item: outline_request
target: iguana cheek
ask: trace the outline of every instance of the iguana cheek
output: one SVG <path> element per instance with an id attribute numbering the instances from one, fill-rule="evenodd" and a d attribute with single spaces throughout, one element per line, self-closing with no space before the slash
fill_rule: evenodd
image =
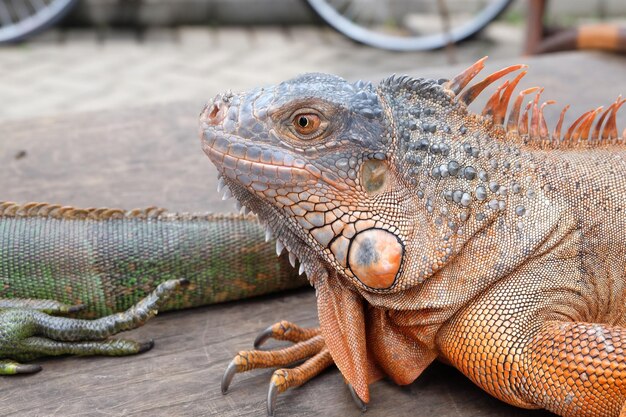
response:
<path id="1" fill-rule="evenodd" d="M 379 289 L 383 289 L 390 288 L 394 283 L 402 262 L 404 251 L 404 247 L 397 237 L 392 233 L 382 229 L 368 229 L 356 235 L 351 242 L 348 254 L 348 259 L 349 267 L 358 280 L 368 287 Z"/>

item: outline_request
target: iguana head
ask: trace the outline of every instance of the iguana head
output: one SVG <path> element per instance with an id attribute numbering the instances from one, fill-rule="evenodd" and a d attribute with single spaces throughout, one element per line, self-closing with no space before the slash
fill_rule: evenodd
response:
<path id="1" fill-rule="evenodd" d="M 338 77 L 324 74 L 306 74 L 272 87 L 260 89 L 242 95 L 220 94 L 205 109 L 202 115 L 202 135 L 204 150 L 219 169 L 226 185 L 238 200 L 261 217 L 277 238 L 279 249 L 284 246 L 302 261 L 305 269 L 320 261 L 360 285 L 377 289 L 392 287 L 401 268 L 407 237 L 399 226 L 410 221 L 411 192 L 405 187 L 391 158 L 394 132 L 391 111 L 372 84 L 360 82 L 350 83 Z"/>

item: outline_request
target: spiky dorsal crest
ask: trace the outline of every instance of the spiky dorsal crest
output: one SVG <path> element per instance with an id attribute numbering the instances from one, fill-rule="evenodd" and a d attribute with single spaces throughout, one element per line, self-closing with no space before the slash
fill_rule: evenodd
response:
<path id="1" fill-rule="evenodd" d="M 418 92 L 424 95 L 433 95 L 433 97 L 440 95 L 447 99 L 447 95 L 444 94 L 444 90 L 441 85 L 450 81 L 444 79 L 436 80 L 428 78 L 415 78 L 408 75 L 399 75 L 393 74 L 382 81 L 380 87 L 391 92 L 396 92 L 404 89 L 410 91 Z"/>
<path id="2" fill-rule="evenodd" d="M 245 216 L 234 214 L 190 213 L 171 213 L 162 208 L 152 207 L 141 209 L 126 210 L 111 208 L 78 208 L 71 206 L 65 206 L 54 204 L 33 202 L 24 204 L 20 204 L 12 202 L 4 202 L 0 201 L 0 218 L 6 217 L 19 218 L 30 218 L 34 217 L 58 219 L 59 220 L 92 220 L 103 221 L 117 219 L 136 219 L 147 220 L 151 219 L 166 220 L 205 220 L 250 219 L 256 218 L 256 216 Z"/>
<path id="3" fill-rule="evenodd" d="M 526 71 L 522 71 L 511 81 L 506 81 L 500 85 L 489 99 L 482 112 L 482 116 L 504 130 L 504 138 L 514 141 L 518 140 L 532 146 L 548 149 L 570 147 L 589 147 L 613 144 L 624 144 L 626 140 L 626 128 L 620 138 L 616 121 L 617 112 L 626 101 L 620 97 L 603 111 L 603 107 L 587 111 L 575 120 L 567 129 L 563 129 L 564 117 L 569 106 L 565 107 L 561 113 L 555 129 L 550 133 L 543 113 L 546 106 L 556 103 L 552 100 L 548 100 L 539 105 L 542 88 L 534 87 L 523 90 L 517 96 L 505 122 L 510 100 L 515 89 L 522 78 L 526 75 Z M 454 101 L 468 106 L 481 94 L 484 89 L 509 73 L 525 68 L 525 65 L 513 65 L 495 72 L 479 82 L 469 85 L 483 68 L 486 57 L 484 57 L 450 80 L 444 83 L 443 87 L 452 93 Z M 522 109 L 524 97 L 534 93 L 535 97 Z"/>

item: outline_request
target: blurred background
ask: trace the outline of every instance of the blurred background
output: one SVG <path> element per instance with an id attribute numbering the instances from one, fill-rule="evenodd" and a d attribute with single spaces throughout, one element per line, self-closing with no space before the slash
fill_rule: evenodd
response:
<path id="1" fill-rule="evenodd" d="M 70 112 L 130 108 L 147 104 L 196 101 L 198 105 L 225 88 L 237 90 L 275 82 L 303 72 L 315 71 L 332 72 L 350 79 L 376 78 L 385 73 L 419 74 L 419 68 L 471 62 L 487 54 L 496 59 L 514 57 L 540 50 L 538 39 L 558 29 L 579 27 L 591 23 L 610 23 L 626 27 L 626 0 L 485 1 L 481 0 L 316 1 L 294 0 L 0 0 L 0 41 L 3 28 L 6 42 L 0 45 L 0 121 L 55 115 Z M 444 44 L 440 49 L 397 52 L 387 49 L 415 49 L 394 41 L 374 47 L 357 42 L 332 27 L 342 28 L 337 16 L 371 32 L 351 34 L 363 41 L 374 39 L 379 35 L 420 38 L 417 49 L 432 48 L 432 37 Z M 472 32 L 483 26 L 484 30 L 466 42 L 454 43 L 451 38 L 456 29 Z M 50 26 L 33 35 L 25 35 L 29 26 Z M 324 15 L 324 7 L 333 9 L 338 16 Z M 540 20 L 551 29 L 536 27 Z M 10 34 L 21 41 L 12 42 Z M 20 28 L 20 19 L 28 24 Z M 41 19 L 41 9 L 48 14 Z"/>

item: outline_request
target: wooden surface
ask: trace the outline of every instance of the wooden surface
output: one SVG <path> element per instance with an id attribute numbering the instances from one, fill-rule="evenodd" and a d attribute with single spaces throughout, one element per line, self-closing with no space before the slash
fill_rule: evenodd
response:
<path id="1" fill-rule="evenodd" d="M 125 335 L 136 339 L 155 338 L 156 347 L 146 354 L 123 358 L 68 358 L 41 360 L 45 371 L 33 376 L 0 378 L 0 415 L 41 416 L 142 415 L 215 416 L 264 415 L 267 386 L 272 371 L 262 370 L 236 376 L 229 394 L 222 397 L 218 383 L 228 362 L 237 351 L 249 348 L 257 332 L 275 321 L 285 318 L 304 325 L 316 325 L 315 299 L 312 290 L 303 291 L 160 315 L 142 328 Z M 233 203 L 220 201 L 215 190 L 215 171 L 200 150 L 196 132 L 199 108 L 183 103 L 134 109 L 64 116 L 56 119 L 37 119 L 34 105 L 32 120 L 0 124 L 0 199 L 22 202 L 35 200 L 84 206 L 111 206 L 127 208 L 156 205 L 179 211 L 230 211 Z M 453 369 L 440 364 L 434 364 L 412 385 L 399 387 L 388 381 L 380 381 L 371 387 L 372 399 L 367 416 L 551 416 L 547 412 L 522 410 L 508 406 L 490 397 Z M 523 86 L 541 85 L 546 87 L 545 97 L 572 104 L 570 121 L 582 111 L 612 102 L 619 93 L 626 93 L 626 59 L 614 56 L 590 54 L 565 54 L 520 60 L 531 64 L 531 71 Z M 305 386 L 279 396 L 277 415 L 359 415 L 337 370 L 331 369 Z M 421 71 L 419 76 L 450 77 L 459 68 Z M 514 62 L 489 63 L 488 69 L 494 69 Z M 559 108 L 546 115 L 553 121 L 558 114 Z"/>

